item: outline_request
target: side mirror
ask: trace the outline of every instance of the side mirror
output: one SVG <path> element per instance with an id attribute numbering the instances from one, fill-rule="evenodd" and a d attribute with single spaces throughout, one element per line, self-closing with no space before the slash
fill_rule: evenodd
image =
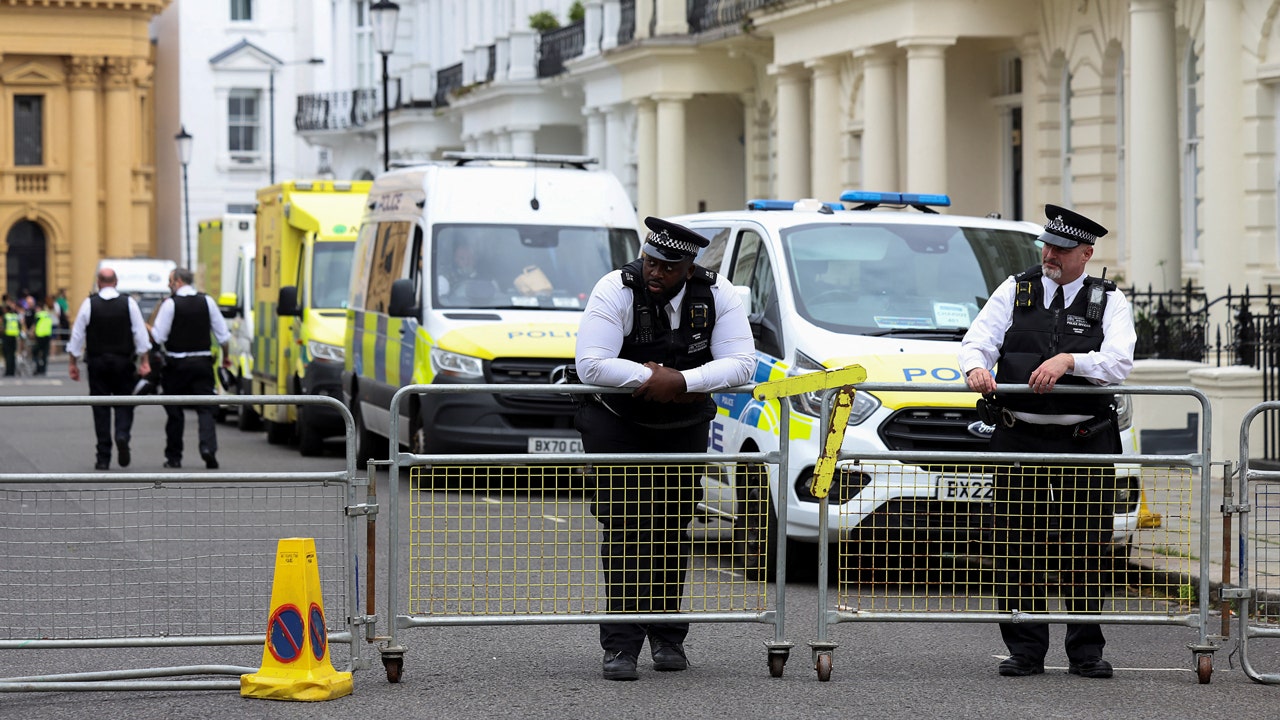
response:
<path id="1" fill-rule="evenodd" d="M 390 289 L 388 315 L 392 317 L 419 317 L 419 308 L 413 279 L 398 279 L 393 282 Z"/>
<path id="2" fill-rule="evenodd" d="M 298 305 L 298 294 L 296 286 L 282 286 L 279 292 L 277 307 L 277 316 L 301 317 L 301 310 Z"/>

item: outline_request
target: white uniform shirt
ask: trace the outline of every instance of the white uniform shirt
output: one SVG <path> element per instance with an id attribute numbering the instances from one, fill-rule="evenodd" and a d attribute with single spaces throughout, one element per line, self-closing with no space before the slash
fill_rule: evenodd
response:
<path id="1" fill-rule="evenodd" d="M 159 306 L 152 332 L 157 343 L 165 343 L 170 335 L 174 318 L 174 303 L 171 299 L 167 299 Z M 215 302 L 209 295 L 205 296 L 209 314 L 211 330 L 218 344 L 225 344 L 229 341 L 231 334 Z M 211 350 L 189 352 L 165 353 L 172 357 L 212 356 Z M 184 285 L 175 292 L 177 296 L 191 296 L 197 294 L 197 290 L 192 285 Z"/>
<path id="2" fill-rule="evenodd" d="M 1070 374 L 1084 378 L 1094 385 L 1104 386 L 1120 384 L 1127 378 L 1132 368 L 1136 337 L 1130 304 L 1118 289 L 1108 293 L 1103 319 L 1103 340 L 1099 350 L 1086 353 L 1073 353 L 1074 367 Z M 965 335 L 958 357 L 961 370 L 966 375 L 975 368 L 992 369 L 997 362 L 1006 333 L 1012 324 L 1013 307 L 1016 294 L 1016 279 L 1011 275 L 993 293 Z M 1014 412 L 1014 416 L 1032 423 L 1070 424 L 1088 419 L 1085 415 L 1048 415 Z M 1065 307 L 1069 307 L 1084 284 L 1087 274 L 1063 286 Z M 1043 304 L 1047 310 L 1059 284 L 1041 275 Z"/>
<path id="3" fill-rule="evenodd" d="M 580 378 L 585 383 L 610 387 L 638 387 L 651 377 L 652 372 L 642 364 L 618 357 L 624 340 L 632 328 L 634 309 L 633 291 L 623 284 L 621 270 L 616 270 L 601 278 L 593 289 L 578 330 L 575 365 Z M 712 287 L 716 316 L 710 343 L 713 360 L 702 366 L 682 371 L 688 392 L 707 392 L 743 384 L 751 378 L 755 364 L 753 336 L 741 300 L 731 283 L 719 276 Z M 681 319 L 679 311 L 688 282 L 666 307 L 672 330 L 678 328 Z"/>
<path id="4" fill-rule="evenodd" d="M 78 358 L 83 356 L 85 349 L 87 327 L 91 316 L 91 299 L 86 297 L 79 309 L 72 327 L 70 339 L 65 349 L 68 354 Z M 151 340 L 137 302 L 130 296 L 127 300 L 129 310 L 131 333 L 133 338 L 135 353 L 139 355 L 147 353 L 151 346 Z M 104 300 L 111 300 L 121 295 L 114 286 L 100 289 L 97 294 Z"/>

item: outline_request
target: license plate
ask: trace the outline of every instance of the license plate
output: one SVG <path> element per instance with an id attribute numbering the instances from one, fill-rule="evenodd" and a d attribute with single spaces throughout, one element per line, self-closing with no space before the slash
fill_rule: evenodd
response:
<path id="1" fill-rule="evenodd" d="M 528 452 L 532 454 L 542 454 L 581 453 L 583 448 L 581 439 L 573 438 L 528 438 Z"/>
<path id="2" fill-rule="evenodd" d="M 985 502 L 993 500 L 993 477 L 989 475 L 942 475 L 938 476 L 939 496 L 940 500 Z"/>

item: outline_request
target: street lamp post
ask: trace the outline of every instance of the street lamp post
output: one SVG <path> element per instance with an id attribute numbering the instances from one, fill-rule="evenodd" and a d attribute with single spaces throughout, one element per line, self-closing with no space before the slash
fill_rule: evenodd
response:
<path id="1" fill-rule="evenodd" d="M 381 54 L 382 76 L 382 112 L 384 171 L 389 170 L 389 104 L 388 95 L 389 85 L 388 62 L 389 55 L 394 51 L 399 8 L 398 4 L 389 0 L 379 0 L 369 7 L 377 53 Z"/>
<path id="2" fill-rule="evenodd" d="M 191 157 L 193 137 L 185 130 L 185 126 L 181 125 L 179 133 L 174 136 L 182 169 L 182 190 L 184 205 L 184 221 L 186 252 L 186 266 L 191 268 L 193 261 L 191 242 L 188 179 L 188 167 Z"/>

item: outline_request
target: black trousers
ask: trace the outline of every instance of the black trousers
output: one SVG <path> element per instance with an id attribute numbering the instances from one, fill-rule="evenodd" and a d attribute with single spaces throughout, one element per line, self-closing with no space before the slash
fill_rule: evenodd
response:
<path id="1" fill-rule="evenodd" d="M 597 489 L 592 509 L 602 527 L 600 554 L 608 591 L 608 612 L 679 613 L 692 546 L 686 531 L 695 511 L 701 467 L 695 463 L 684 466 L 651 465 L 597 468 Z M 672 430 L 654 430 L 625 421 L 598 404 L 590 403 L 580 409 L 575 420 L 588 453 L 635 452 L 706 453 L 709 422 Z M 655 643 L 682 644 L 690 628 L 687 622 L 642 624 L 621 622 L 600 624 L 600 644 L 606 652 L 624 652 L 637 657 L 647 636 L 652 647 Z"/>
<path id="2" fill-rule="evenodd" d="M 169 395 L 215 395 L 214 383 L 213 360 L 211 356 L 195 356 L 180 358 L 168 357 L 163 372 L 164 394 Z M 188 406 L 166 405 L 165 409 L 167 417 L 165 428 L 166 437 L 165 456 L 168 461 L 181 462 L 184 446 L 184 411 Z M 197 415 L 198 429 L 198 447 L 200 454 L 215 454 L 217 450 L 215 407 L 210 405 L 192 407 Z"/>
<path id="3" fill-rule="evenodd" d="M 136 372 L 132 358 L 124 355 L 106 354 L 88 355 L 86 359 L 87 380 L 91 396 L 131 395 L 136 379 Z M 96 437 L 96 459 L 101 462 L 110 462 L 113 439 L 117 445 L 127 445 L 130 441 L 135 409 L 133 406 L 94 406 L 92 410 Z M 112 420 L 113 413 L 115 422 L 113 433 Z"/>
<path id="4" fill-rule="evenodd" d="M 1045 612 L 1051 577 L 1057 577 L 1057 593 L 1069 613 L 1098 613 L 1112 584 L 1110 548 L 1115 502 L 1115 471 L 1113 466 L 1052 466 L 997 467 L 994 480 L 996 579 L 1000 611 Z M 1041 431 L 1019 425 L 1014 428 L 998 426 L 989 445 L 992 452 L 1098 454 L 1120 453 L 1120 440 L 1114 425 L 1088 438 L 1075 438 L 1065 431 Z M 1049 646 L 1049 631 L 1046 622 L 1000 623 L 1002 637 L 1011 655 L 1023 655 L 1043 662 Z M 1078 662 L 1101 656 L 1106 642 L 1099 624 L 1093 623 L 1068 623 L 1064 647 L 1071 662 Z"/>
<path id="5" fill-rule="evenodd" d="M 16 355 L 18 336 L 3 335 L 3 349 L 5 364 L 5 376 L 15 376 L 17 367 L 16 362 Z"/>
<path id="6" fill-rule="evenodd" d="M 36 337 L 33 346 L 33 358 L 35 365 L 34 375 L 42 375 L 46 374 L 47 365 L 51 343 L 51 336 L 44 336 L 42 337 Z"/>

